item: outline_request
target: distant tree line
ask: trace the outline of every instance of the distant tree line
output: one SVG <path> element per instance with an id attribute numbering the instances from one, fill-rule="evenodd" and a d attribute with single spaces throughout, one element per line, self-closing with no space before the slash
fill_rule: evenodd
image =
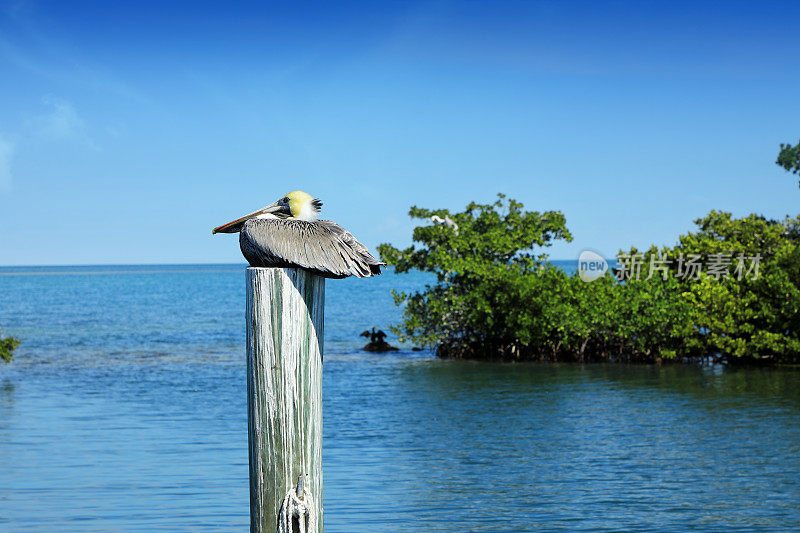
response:
<path id="1" fill-rule="evenodd" d="M 589 283 L 550 264 L 545 254 L 534 252 L 559 240 L 573 240 L 561 212 L 527 212 L 521 203 L 500 194 L 493 204 L 470 203 L 462 213 L 411 207 L 410 216 L 417 219 L 451 220 L 451 224 L 420 225 L 413 230 L 414 245 L 401 251 L 389 244 L 379 245 L 380 256 L 400 273 L 415 269 L 436 274 L 436 283 L 412 294 L 393 292 L 397 305 L 405 305 L 403 323 L 392 328 L 401 340 L 435 348 L 439 357 L 511 360 L 661 362 L 666 361 L 715 361 L 736 364 L 800 363 L 800 216 L 773 221 L 757 214 L 735 219 L 730 213 L 714 211 L 695 221 L 696 229 L 680 237 L 676 246 L 625 251 L 621 280 L 608 274 Z M 713 257 L 715 267 L 686 273 L 692 259 Z M 794 163 L 779 158 L 778 164 L 800 171 L 797 161 L 800 145 L 796 147 L 782 146 L 781 154 L 794 149 Z M 642 270 L 637 280 L 631 268 L 638 265 Z"/>

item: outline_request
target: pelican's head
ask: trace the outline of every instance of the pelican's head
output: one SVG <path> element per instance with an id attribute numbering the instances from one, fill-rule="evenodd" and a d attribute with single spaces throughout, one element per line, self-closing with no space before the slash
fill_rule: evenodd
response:
<path id="1" fill-rule="evenodd" d="M 240 231 L 245 221 L 254 218 L 270 218 L 293 219 L 311 221 L 316 219 L 323 203 L 303 191 L 294 191 L 287 194 L 277 201 L 261 209 L 212 230 L 212 234 L 219 233 L 235 233 Z"/>
<path id="2" fill-rule="evenodd" d="M 292 218 L 301 220 L 310 221 L 316 220 L 322 207 L 322 202 L 316 199 L 310 195 L 302 191 L 292 191 L 285 196 L 278 202 L 285 202 L 288 206 L 288 218 Z"/>

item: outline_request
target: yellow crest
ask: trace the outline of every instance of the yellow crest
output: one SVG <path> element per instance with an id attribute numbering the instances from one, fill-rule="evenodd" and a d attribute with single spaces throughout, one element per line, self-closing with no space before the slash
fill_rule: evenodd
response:
<path id="1" fill-rule="evenodd" d="M 292 191 L 285 196 L 289 199 L 289 206 L 292 218 L 297 218 L 303 220 L 315 220 L 322 205 L 322 203 L 304 191 Z"/>

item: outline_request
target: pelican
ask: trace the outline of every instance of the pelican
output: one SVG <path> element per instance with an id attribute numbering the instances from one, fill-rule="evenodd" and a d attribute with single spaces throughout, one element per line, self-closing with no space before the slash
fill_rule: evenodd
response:
<path id="1" fill-rule="evenodd" d="M 212 234 L 240 232 L 239 238 L 241 251 L 252 267 L 298 267 L 327 278 L 368 277 L 381 274 L 380 267 L 385 265 L 370 254 L 365 246 L 356 240 L 351 233 L 332 221 L 317 219 L 323 202 L 302 191 L 294 191 L 265 207 L 212 230 Z"/>

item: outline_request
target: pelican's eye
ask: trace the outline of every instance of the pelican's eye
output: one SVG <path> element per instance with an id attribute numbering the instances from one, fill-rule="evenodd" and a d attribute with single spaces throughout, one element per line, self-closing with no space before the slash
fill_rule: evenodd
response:
<path id="1" fill-rule="evenodd" d="M 281 201 L 281 202 L 285 203 L 289 203 L 289 200 L 288 195 L 287 197 L 283 197 Z"/>

